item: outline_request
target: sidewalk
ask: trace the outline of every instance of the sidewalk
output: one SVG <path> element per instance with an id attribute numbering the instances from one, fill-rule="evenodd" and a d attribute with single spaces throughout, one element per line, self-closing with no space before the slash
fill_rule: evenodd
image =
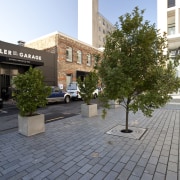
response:
<path id="1" fill-rule="evenodd" d="M 19 180 L 21 179 L 26 180 L 55 179 L 62 180 L 66 179 L 79 180 L 86 180 L 90 179 L 95 180 L 113 180 L 117 179 L 124 180 L 151 180 L 176 180 L 180 179 L 180 117 L 180 104 L 168 104 L 160 109 L 156 110 L 151 118 L 144 117 L 141 112 L 135 114 L 130 114 L 129 127 L 139 127 L 147 130 L 140 140 L 121 136 L 107 134 L 107 131 L 118 125 L 125 125 L 125 113 L 122 108 L 110 109 L 105 120 L 101 119 L 101 109 L 98 113 L 98 116 L 91 118 L 84 118 L 79 115 L 64 119 L 63 121 L 57 121 L 46 124 L 46 132 L 41 134 L 30 137 L 26 137 L 18 133 L 17 131 L 2 135 L 0 135 L 0 180 Z"/>

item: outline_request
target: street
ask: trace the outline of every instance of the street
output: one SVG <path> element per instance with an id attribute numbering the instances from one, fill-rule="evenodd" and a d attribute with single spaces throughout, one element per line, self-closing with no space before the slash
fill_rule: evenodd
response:
<path id="1" fill-rule="evenodd" d="M 37 109 L 39 113 L 41 113 L 45 114 L 45 123 L 49 123 L 53 121 L 62 120 L 68 117 L 70 117 L 76 115 L 80 113 L 80 108 L 82 103 L 84 103 L 85 102 L 78 100 L 80 101 L 71 101 L 71 102 L 67 104 L 62 102 L 58 103 L 52 103 L 47 105 L 46 107 Z M 2 109 L 0 109 L 0 133 L 11 130 L 16 130 L 17 128 L 17 118 L 19 110 L 18 109 L 15 104 L 9 102 L 5 102 Z M 92 99 L 92 103 L 98 103 L 98 99 Z"/>

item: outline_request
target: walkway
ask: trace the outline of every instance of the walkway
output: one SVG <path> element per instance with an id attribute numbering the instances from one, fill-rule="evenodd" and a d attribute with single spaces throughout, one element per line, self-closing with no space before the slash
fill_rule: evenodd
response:
<path id="1" fill-rule="evenodd" d="M 168 104 L 163 108 L 156 110 L 151 118 L 146 118 L 139 112 L 135 114 L 130 114 L 129 126 L 141 127 L 147 130 L 140 140 L 121 136 L 116 136 L 105 133 L 119 124 L 124 125 L 125 113 L 122 108 L 110 109 L 105 120 L 101 119 L 101 110 L 99 110 L 98 116 L 91 118 L 83 118 L 79 115 L 64 119 L 63 121 L 57 121 L 46 124 L 46 132 L 41 134 L 30 137 L 26 137 L 20 134 L 16 131 L 0 135 L 0 180 L 21 180 L 34 180 L 47 179 L 52 180 L 56 179 L 61 180 L 89 180 L 113 180 L 117 179 L 124 180 L 126 179 L 131 180 L 165 180 L 176 180 L 180 179 L 180 104 Z"/>

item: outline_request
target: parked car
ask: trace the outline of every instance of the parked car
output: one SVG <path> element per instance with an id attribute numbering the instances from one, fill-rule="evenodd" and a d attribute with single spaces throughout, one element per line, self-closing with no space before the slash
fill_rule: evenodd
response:
<path id="1" fill-rule="evenodd" d="M 62 102 L 69 103 L 71 98 L 70 94 L 67 92 L 65 92 L 58 87 L 57 86 L 53 86 L 51 87 L 52 89 L 51 94 L 46 98 L 48 102 L 48 103 L 57 102 Z"/>
<path id="2" fill-rule="evenodd" d="M 67 90 L 67 91 L 70 95 L 72 99 L 72 100 L 81 99 L 80 90 L 78 86 L 77 82 L 72 82 L 68 85 Z M 99 92 L 97 88 L 93 93 L 94 100 L 95 99 L 99 96 L 98 95 Z"/>

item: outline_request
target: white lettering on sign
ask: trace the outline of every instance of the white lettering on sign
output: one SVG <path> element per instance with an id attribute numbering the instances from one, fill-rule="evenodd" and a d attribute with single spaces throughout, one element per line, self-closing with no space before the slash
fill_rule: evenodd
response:
<path id="1" fill-rule="evenodd" d="M 25 58 L 35 60 L 41 61 L 42 59 L 42 57 L 34 54 L 25 53 L 21 52 L 18 53 L 17 51 L 14 51 L 6 49 L 1 49 L 0 47 L 0 54 L 8 55 L 12 56 L 10 55 L 16 56 L 20 56 L 18 57 Z"/>

